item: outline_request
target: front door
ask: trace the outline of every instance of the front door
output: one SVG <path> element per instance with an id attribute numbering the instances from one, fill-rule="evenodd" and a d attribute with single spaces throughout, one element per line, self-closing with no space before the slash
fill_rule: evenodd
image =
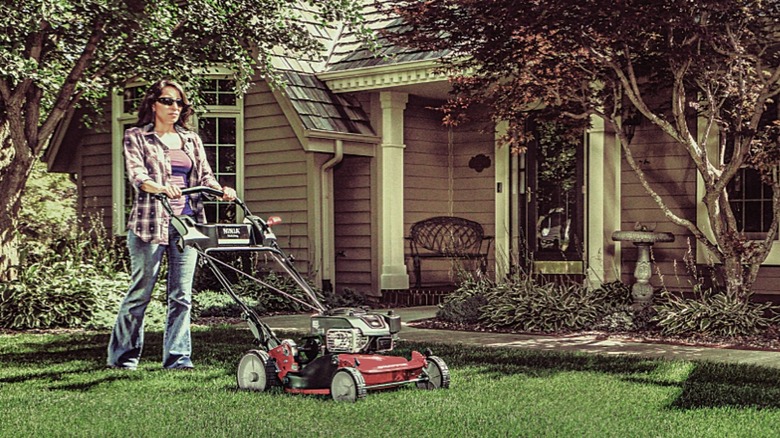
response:
<path id="1" fill-rule="evenodd" d="M 582 274 L 584 255 L 583 233 L 584 215 L 582 138 L 568 138 L 552 124 L 539 124 L 532 127 L 534 140 L 530 142 L 526 153 L 518 155 L 514 160 L 517 180 L 516 222 L 517 238 L 521 260 L 532 267 L 535 272 L 566 274 Z"/>

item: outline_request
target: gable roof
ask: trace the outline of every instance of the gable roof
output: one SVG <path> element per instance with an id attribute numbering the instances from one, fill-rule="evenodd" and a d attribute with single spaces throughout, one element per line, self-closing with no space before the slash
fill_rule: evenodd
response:
<path id="1" fill-rule="evenodd" d="M 376 34 L 375 46 L 373 50 L 362 41 L 359 35 L 350 29 L 342 33 L 335 43 L 325 67 L 322 71 L 333 72 L 392 65 L 429 60 L 434 60 L 442 57 L 445 52 L 424 51 L 420 49 L 396 45 L 388 39 L 385 33 L 399 33 L 404 31 L 408 26 L 404 24 L 402 19 L 388 15 L 383 9 L 388 9 L 391 2 L 387 0 L 381 2 L 378 9 L 373 1 L 368 0 L 364 6 L 363 12 L 364 24 Z"/>
<path id="2" fill-rule="evenodd" d="M 349 95 L 337 95 L 330 91 L 324 82 L 317 78 L 315 74 L 290 71 L 286 71 L 281 73 L 286 84 L 285 93 L 306 129 L 338 132 L 343 133 L 371 135 L 375 134 L 367 115 L 355 98 Z"/>
<path id="3" fill-rule="evenodd" d="M 386 0 L 378 7 L 373 0 L 364 0 L 363 17 L 366 27 L 374 33 L 375 39 L 373 48 L 356 31 L 341 24 L 323 24 L 316 16 L 312 6 L 300 2 L 297 9 L 300 15 L 298 19 L 303 23 L 311 35 L 322 44 L 324 51 L 319 59 L 304 59 L 285 53 L 276 53 L 272 63 L 279 71 L 286 85 L 280 93 L 291 103 L 304 129 L 347 134 L 374 135 L 375 131 L 371 126 L 366 113 L 349 92 L 374 88 L 386 88 L 386 84 L 402 85 L 417 82 L 443 81 L 442 75 L 433 73 L 431 67 L 434 60 L 440 58 L 445 53 L 428 51 L 396 45 L 385 36 L 384 31 L 395 32 L 403 31 L 405 25 L 400 18 L 391 16 L 386 12 L 391 2 Z M 362 79 L 361 85 L 352 90 L 343 88 L 343 83 L 332 82 L 333 78 L 342 75 L 353 75 L 355 71 L 372 71 L 378 68 L 383 70 L 382 76 L 390 69 L 403 78 Z"/>

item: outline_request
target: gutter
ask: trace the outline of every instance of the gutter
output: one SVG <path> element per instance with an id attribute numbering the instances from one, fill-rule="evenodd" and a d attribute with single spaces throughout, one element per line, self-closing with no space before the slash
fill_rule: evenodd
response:
<path id="1" fill-rule="evenodd" d="M 322 290 L 332 290 L 333 284 L 332 280 L 334 276 L 335 256 L 334 210 L 333 187 L 333 178 L 332 169 L 337 165 L 342 162 L 344 154 L 343 149 L 343 142 L 340 138 L 335 141 L 335 153 L 330 159 L 321 165 L 320 171 L 321 185 L 320 183 L 321 193 L 321 232 L 322 240 L 321 249 L 322 273 Z M 327 171 L 331 171 L 330 175 Z"/>

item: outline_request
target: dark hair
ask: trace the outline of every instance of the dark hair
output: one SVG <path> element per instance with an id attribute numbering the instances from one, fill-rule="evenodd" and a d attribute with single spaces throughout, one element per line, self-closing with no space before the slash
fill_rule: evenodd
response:
<path id="1" fill-rule="evenodd" d="M 143 126 L 149 123 L 154 123 L 154 112 L 152 108 L 154 104 L 161 95 L 164 88 L 168 86 L 175 88 L 180 93 L 184 106 L 181 110 L 179 118 L 175 124 L 188 129 L 190 128 L 187 124 L 189 118 L 193 112 L 182 86 L 173 81 L 167 80 L 160 80 L 149 87 L 144 96 L 139 108 L 137 126 Z"/>

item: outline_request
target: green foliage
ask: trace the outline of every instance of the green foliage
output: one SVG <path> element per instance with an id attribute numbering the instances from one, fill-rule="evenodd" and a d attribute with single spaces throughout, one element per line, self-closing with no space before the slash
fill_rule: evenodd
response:
<path id="1" fill-rule="evenodd" d="M 175 1 L 171 0 L 98 2 L 65 1 L 47 2 L 45 7 L 35 0 L 21 0 L 11 3 L 0 3 L 0 11 L 5 23 L 0 41 L 1 74 L 12 90 L 21 80 L 30 79 L 42 95 L 44 113 L 50 108 L 60 90 L 67 93 L 71 90 L 63 89 L 66 76 L 73 71 L 76 82 L 74 90 L 85 94 L 81 97 L 92 102 L 105 96 L 107 91 L 127 80 L 129 71 L 140 78 L 174 77 L 186 81 L 193 78 L 192 71 L 218 65 L 233 70 L 240 94 L 247 89 L 255 72 L 264 77 L 275 78 L 268 58 L 274 49 L 281 49 L 287 55 L 316 60 L 323 45 L 306 29 L 305 22 L 330 25 L 334 22 L 345 22 L 367 36 L 367 31 L 361 27 L 360 1 L 354 0 L 324 0 L 310 3 L 305 8 L 283 0 L 229 0 L 217 2 L 206 0 Z M 39 37 L 43 43 L 41 56 L 36 61 L 19 41 L 31 41 Z M 85 49 L 95 49 L 94 55 L 82 66 L 75 62 Z"/>
<path id="2" fill-rule="evenodd" d="M 31 264 L 20 271 L 20 275 L 14 280 L 0 284 L 0 327 L 20 330 L 27 329 L 73 328 L 106 329 L 113 326 L 120 300 L 124 297 L 130 281 L 129 276 L 121 272 L 108 277 L 97 266 L 72 258 L 61 259 L 53 257 L 48 260 Z M 159 327 L 164 313 L 163 305 L 159 301 L 153 300 L 147 313 L 147 324 Z"/>
<path id="3" fill-rule="evenodd" d="M 477 324 L 482 318 L 482 306 L 487 304 L 486 296 L 489 291 L 494 288 L 495 284 L 485 277 L 464 276 L 457 289 L 445 297 L 444 302 L 440 304 L 436 314 L 437 318 L 444 321 L 459 324 Z"/>
<path id="4" fill-rule="evenodd" d="M 765 329 L 773 322 L 777 320 L 778 307 L 774 306 L 770 303 L 758 304 L 739 296 L 735 292 L 726 290 L 704 289 L 697 284 L 694 288 L 694 297 L 688 298 L 672 294 L 667 291 L 662 292 L 662 302 L 653 307 L 657 313 L 654 319 L 665 335 L 684 335 L 697 334 L 730 337 L 756 334 Z"/>
<path id="5" fill-rule="evenodd" d="M 75 185 L 63 175 L 47 174 L 43 165 L 37 165 L 26 187 L 21 219 L 26 225 L 19 230 L 21 256 L 17 278 L 0 283 L 0 327 L 15 329 L 79 328 L 106 329 L 113 326 L 118 308 L 131 282 L 126 267 L 126 250 L 122 240 L 114 239 L 105 228 L 99 216 L 85 219 L 85 229 L 77 226 L 75 214 Z M 165 281 L 159 281 L 155 288 L 154 297 L 147 310 L 145 321 L 148 327 L 161 327 L 164 316 Z"/>
<path id="6" fill-rule="evenodd" d="M 538 283 L 529 278 L 508 286 L 494 289 L 488 296 L 488 304 L 482 308 L 487 316 L 487 327 L 503 327 L 532 332 L 557 332 L 563 330 L 577 330 L 589 327 L 597 320 L 602 313 L 590 293 L 581 285 L 574 283 L 560 285 L 552 282 Z"/>
<path id="7" fill-rule="evenodd" d="M 289 312 L 298 312 L 309 309 L 293 299 L 278 293 L 270 287 L 272 287 L 298 300 L 308 303 L 311 302 L 303 290 L 287 275 L 281 275 L 273 271 L 268 271 L 265 275 L 259 278 L 269 286 L 262 285 L 252 280 L 243 278 L 237 281 L 233 288 L 240 297 L 249 297 L 255 300 L 255 310 L 260 313 Z"/>
<path id="8" fill-rule="evenodd" d="M 239 317 L 243 314 L 240 306 L 227 293 L 210 291 L 206 290 L 194 294 L 193 315 L 194 318 L 205 317 Z M 257 303 L 255 299 L 248 297 L 240 297 L 245 304 L 250 307 L 256 307 Z"/>
<path id="9" fill-rule="evenodd" d="M 553 332 L 588 329 L 604 323 L 604 319 L 621 311 L 625 311 L 630 298 L 630 290 L 620 282 L 607 283 L 594 290 L 589 290 L 580 284 L 572 282 L 552 282 L 520 271 L 503 283 L 496 283 L 486 278 L 464 277 L 458 289 L 441 304 L 436 317 L 452 323 L 472 324 L 479 323 L 490 328 L 537 332 Z M 629 321 L 622 324 L 627 325 L 634 316 L 628 312 L 625 316 Z"/>
<path id="10" fill-rule="evenodd" d="M 322 291 L 322 303 L 328 308 L 351 307 L 360 307 L 367 304 L 365 295 L 351 288 L 345 288 L 339 291 Z"/>
<path id="11" fill-rule="evenodd" d="M 76 197 L 76 185 L 64 174 L 47 173 L 45 163 L 38 161 L 34 166 L 25 188 L 22 205 L 19 215 L 19 222 L 20 244 L 25 249 L 20 255 L 21 260 L 40 260 L 48 251 L 59 250 L 71 239 L 77 231 L 77 224 L 75 211 Z"/>

